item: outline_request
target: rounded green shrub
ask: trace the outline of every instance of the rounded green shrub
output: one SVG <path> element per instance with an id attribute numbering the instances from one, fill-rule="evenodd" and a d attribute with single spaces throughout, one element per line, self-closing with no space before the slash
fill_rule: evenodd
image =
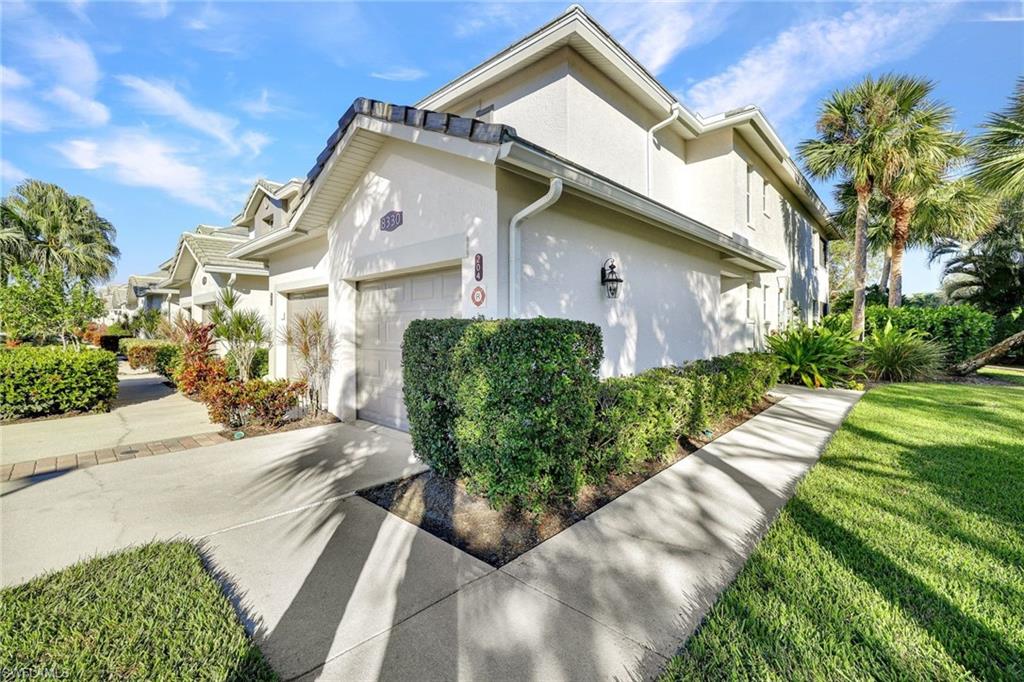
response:
<path id="1" fill-rule="evenodd" d="M 550 501 L 573 498 L 583 483 L 584 464 L 594 420 L 598 383 L 597 372 L 603 355 L 601 331 L 597 325 L 573 320 L 537 318 L 476 321 L 467 326 L 455 347 L 452 362 L 452 383 L 457 406 L 454 423 L 454 433 L 462 471 L 471 489 L 486 496 L 495 507 L 511 504 L 537 508 Z"/>
<path id="2" fill-rule="evenodd" d="M 41 347 L 20 347 L 0 351 L 0 418 L 6 419 L 67 413 L 73 411 L 100 411 L 108 409 L 117 394 L 118 382 L 118 368 L 117 357 L 113 352 L 88 348 L 79 350 L 54 346 Z"/>
<path id="3" fill-rule="evenodd" d="M 874 329 L 865 341 L 865 369 L 874 379 L 899 382 L 930 378 L 942 368 L 945 351 L 943 345 L 928 338 L 923 332 L 916 330 L 899 330 L 888 320 L 882 329 Z"/>

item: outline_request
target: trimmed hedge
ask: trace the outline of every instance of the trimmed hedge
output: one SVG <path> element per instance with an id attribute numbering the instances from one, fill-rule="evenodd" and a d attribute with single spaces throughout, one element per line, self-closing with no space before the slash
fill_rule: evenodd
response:
<path id="1" fill-rule="evenodd" d="M 413 448 L 418 457 L 434 470 L 445 476 L 454 477 L 461 473 L 454 428 L 455 406 L 455 388 L 451 374 L 454 349 L 472 320 L 452 319 L 412 320 L 404 333 L 402 354 L 404 400 L 407 411 Z"/>
<path id="2" fill-rule="evenodd" d="M 171 381 L 180 360 L 180 347 L 172 341 L 154 339 L 125 338 L 120 341 L 119 348 L 121 353 L 126 356 L 130 367 L 136 369 L 144 368 L 162 375 Z"/>
<path id="3" fill-rule="evenodd" d="M 900 331 L 916 330 L 926 334 L 932 339 L 946 345 L 945 365 L 955 365 L 986 349 L 991 344 L 995 321 L 993 316 L 970 305 L 948 305 L 934 308 L 870 306 L 865 310 L 865 333 L 870 334 L 876 329 L 880 331 L 885 327 L 886 321 L 891 319 L 894 328 Z M 851 325 L 851 313 L 843 313 L 828 316 L 824 323 L 832 329 L 849 329 Z"/>
<path id="4" fill-rule="evenodd" d="M 0 419 L 60 414 L 72 411 L 105 411 L 117 394 L 118 382 L 118 367 L 116 354 L 105 350 L 52 347 L 20 347 L 0 351 Z"/>
<path id="5" fill-rule="evenodd" d="M 725 416 L 741 412 L 756 405 L 778 381 L 778 365 L 769 353 L 736 353 L 706 360 L 697 360 L 680 367 L 653 368 L 633 377 L 608 378 L 603 381 L 599 393 L 597 415 L 591 439 L 592 446 L 587 476 L 596 483 L 612 472 L 631 472 L 645 462 L 671 455 L 675 451 L 678 437 L 695 436 Z"/>
<path id="6" fill-rule="evenodd" d="M 417 320 L 409 324 L 403 342 L 404 391 L 415 450 L 427 463 L 445 475 L 463 474 L 472 490 L 486 496 L 496 508 L 510 504 L 536 508 L 548 501 L 573 497 L 583 482 L 584 465 L 596 404 L 598 367 L 602 357 L 601 328 L 589 323 L 558 319 L 538 318 L 479 321 L 453 320 Z"/>
<path id="7" fill-rule="evenodd" d="M 122 339 L 133 338 L 130 334 L 116 333 L 107 333 L 98 336 L 98 344 L 101 349 L 115 353 L 119 353 L 119 345 Z"/>

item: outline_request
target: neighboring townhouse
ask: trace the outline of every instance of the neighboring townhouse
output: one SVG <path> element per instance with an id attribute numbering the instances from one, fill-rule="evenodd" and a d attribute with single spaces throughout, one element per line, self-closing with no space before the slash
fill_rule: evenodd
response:
<path id="1" fill-rule="evenodd" d="M 407 428 L 402 392 L 401 339 L 409 320 L 425 317 L 561 317 L 592 321 L 603 328 L 605 351 L 602 375 L 632 374 L 646 368 L 762 346 L 765 333 L 791 321 L 818 319 L 827 301 L 827 240 L 838 237 L 821 203 L 762 114 L 752 106 L 705 119 L 687 110 L 579 7 L 572 7 L 547 25 L 408 108 L 360 98 L 345 112 L 290 207 L 293 214 L 289 223 L 238 244 L 228 256 L 266 262 L 278 326 L 309 305 L 325 305 L 340 343 L 328 408 L 342 419 L 362 418 L 397 428 Z M 279 343 L 273 353 L 276 377 L 290 373 L 286 350 Z"/>
<path id="2" fill-rule="evenodd" d="M 157 284 L 156 290 L 177 291 L 175 304 L 186 315 L 197 321 L 208 322 L 213 308 L 217 303 L 221 288 L 231 287 L 239 294 L 241 307 L 258 311 L 269 321 L 271 317 L 267 267 L 262 262 L 237 258 L 227 255 L 236 247 L 249 239 L 248 230 L 243 226 L 220 227 L 200 225 L 192 232 L 183 233 L 179 239 L 175 254 L 167 264 L 167 277 Z"/>
<path id="3" fill-rule="evenodd" d="M 104 315 L 96 321 L 108 326 L 117 323 L 126 323 L 136 309 L 138 303 L 130 284 L 120 284 L 112 283 L 96 288 L 96 294 L 103 302 L 105 310 Z"/>

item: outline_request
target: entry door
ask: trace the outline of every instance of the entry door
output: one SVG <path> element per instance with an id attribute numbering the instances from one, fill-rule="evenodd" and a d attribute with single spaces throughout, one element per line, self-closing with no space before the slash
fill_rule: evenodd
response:
<path id="1" fill-rule="evenodd" d="M 423 318 L 447 318 L 460 316 L 461 276 L 459 269 L 455 268 L 360 283 L 357 307 L 357 418 L 403 430 L 409 429 L 402 391 L 401 343 L 404 332 L 410 321 Z"/>
<path id="2" fill-rule="evenodd" d="M 314 309 L 323 310 L 324 316 L 328 315 L 328 290 L 325 288 L 307 292 L 288 294 L 287 311 L 287 320 L 289 329 L 298 315 Z M 299 379 L 300 364 L 294 351 L 289 348 L 288 352 L 286 372 L 289 379 Z"/>

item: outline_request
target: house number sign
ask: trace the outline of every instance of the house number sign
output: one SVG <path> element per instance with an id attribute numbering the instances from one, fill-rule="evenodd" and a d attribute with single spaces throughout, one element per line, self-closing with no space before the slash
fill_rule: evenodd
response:
<path id="1" fill-rule="evenodd" d="M 477 252 L 474 259 L 474 274 L 475 280 L 479 282 L 483 279 L 483 255 Z"/>
<path id="2" fill-rule="evenodd" d="M 403 224 L 403 211 L 390 211 L 380 218 L 380 230 L 386 232 L 390 232 L 395 230 Z"/>

